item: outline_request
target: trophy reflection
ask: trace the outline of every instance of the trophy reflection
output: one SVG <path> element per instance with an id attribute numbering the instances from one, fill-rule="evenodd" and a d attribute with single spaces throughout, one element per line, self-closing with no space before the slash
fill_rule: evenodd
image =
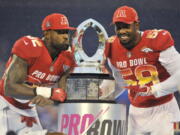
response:
<path id="1" fill-rule="evenodd" d="M 73 73 L 70 75 L 67 81 L 67 88 L 68 100 L 114 100 L 114 97 L 113 92 L 115 88 L 115 83 L 113 79 L 108 73 L 105 67 L 104 63 L 104 59 L 103 55 L 105 47 L 105 43 L 108 37 L 108 35 L 106 31 L 102 25 L 100 23 L 93 19 L 87 19 L 78 26 L 76 32 L 73 36 L 72 41 L 72 47 L 74 50 L 74 57 L 77 65 L 74 69 Z M 82 41 L 84 33 L 89 27 L 93 28 L 95 31 L 98 37 L 98 46 L 96 51 L 94 55 L 90 57 L 87 55 L 83 49 Z M 105 85 L 109 84 L 107 89 L 103 89 Z"/>

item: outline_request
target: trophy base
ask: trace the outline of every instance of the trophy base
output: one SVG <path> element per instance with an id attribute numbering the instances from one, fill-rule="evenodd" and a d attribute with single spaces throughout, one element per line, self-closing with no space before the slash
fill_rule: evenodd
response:
<path id="1" fill-rule="evenodd" d="M 114 101 L 114 97 L 113 93 L 115 85 L 110 89 L 113 91 L 110 91 L 106 94 L 109 94 L 109 95 L 108 96 L 104 95 L 101 94 L 101 90 L 100 87 L 101 83 L 105 80 L 114 80 L 113 77 L 108 74 L 104 74 L 88 73 L 71 73 L 67 80 L 67 100 L 79 100 L 77 101 L 84 100 L 82 101 L 89 100 L 95 100 L 97 103 L 97 100 L 105 100 Z M 102 98 L 102 96 L 105 97 L 107 98 Z M 110 95 L 109 93 L 111 93 Z"/>
<path id="2" fill-rule="evenodd" d="M 102 104 L 96 103 L 63 103 L 58 106 L 58 131 L 70 135 L 121 135 L 127 135 L 127 116 L 126 111 L 127 113 L 126 105 L 121 104 L 101 103 Z"/>

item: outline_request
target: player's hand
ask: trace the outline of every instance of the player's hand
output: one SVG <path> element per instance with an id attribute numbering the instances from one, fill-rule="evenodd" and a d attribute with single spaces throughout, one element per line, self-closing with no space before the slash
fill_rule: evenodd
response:
<path id="1" fill-rule="evenodd" d="M 142 86 L 136 85 L 134 86 L 125 86 L 126 89 L 130 90 L 130 94 L 134 94 L 134 97 L 143 96 L 148 96 L 152 95 L 151 88 L 147 86 Z"/>
<path id="2" fill-rule="evenodd" d="M 103 91 L 100 87 L 98 92 L 99 96 L 100 98 L 103 94 Z"/>
<path id="3" fill-rule="evenodd" d="M 48 131 L 47 135 L 66 135 L 66 134 L 58 132 L 54 132 L 50 133 Z"/>
<path id="4" fill-rule="evenodd" d="M 49 105 L 53 105 L 55 103 L 50 99 L 46 98 L 40 95 L 35 96 L 33 99 L 30 100 L 29 106 L 32 106 L 37 105 L 42 107 L 45 106 Z"/>
<path id="5" fill-rule="evenodd" d="M 154 95 L 152 92 L 152 87 L 148 87 L 147 90 L 146 94 L 147 92 L 147 95 Z"/>
<path id="6" fill-rule="evenodd" d="M 64 90 L 60 88 L 55 88 L 41 87 L 36 87 L 34 93 L 35 91 L 35 95 L 40 95 L 46 98 L 51 99 L 55 101 L 65 102 L 63 101 L 66 99 L 67 95 L 65 91 L 66 90 Z"/>
<path id="7" fill-rule="evenodd" d="M 145 86 L 141 86 L 137 85 L 134 86 L 130 85 L 131 86 L 127 86 L 123 87 L 129 90 L 135 92 L 147 92 L 147 91 L 149 87 Z"/>
<path id="8" fill-rule="evenodd" d="M 52 90 L 52 94 L 50 95 L 53 95 L 49 98 L 56 101 L 64 102 L 65 98 L 66 100 L 67 95 L 65 91 L 63 89 L 59 88 L 53 88 Z"/>

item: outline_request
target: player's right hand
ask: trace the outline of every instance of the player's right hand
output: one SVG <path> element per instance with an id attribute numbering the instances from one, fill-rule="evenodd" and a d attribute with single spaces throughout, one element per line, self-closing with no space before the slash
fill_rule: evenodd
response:
<path id="1" fill-rule="evenodd" d="M 40 95 L 38 95 L 36 96 L 30 100 L 29 105 L 30 107 L 34 107 L 36 105 L 43 107 L 49 105 L 53 105 L 54 104 L 53 100 L 52 100 L 48 98 L 46 98 Z"/>
<path id="2" fill-rule="evenodd" d="M 64 90 L 60 88 L 55 88 L 41 87 L 36 87 L 35 92 L 34 90 L 35 94 L 36 95 L 40 95 L 46 98 L 48 98 L 52 100 L 57 101 L 64 102 L 65 98 L 66 100 L 67 95 L 65 91 L 66 90 Z"/>
<path id="3" fill-rule="evenodd" d="M 64 102 L 65 98 L 66 100 L 67 95 L 65 91 L 63 89 L 59 88 L 53 88 L 52 91 L 52 97 L 51 95 L 50 99 L 62 102 Z"/>

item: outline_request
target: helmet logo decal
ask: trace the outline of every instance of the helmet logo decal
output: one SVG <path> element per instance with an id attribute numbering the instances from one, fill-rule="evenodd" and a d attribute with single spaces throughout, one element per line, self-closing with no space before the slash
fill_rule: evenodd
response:
<path id="1" fill-rule="evenodd" d="M 46 27 L 51 27 L 51 25 L 49 21 L 46 22 Z"/>
<path id="2" fill-rule="evenodd" d="M 59 22 L 63 25 L 69 25 L 67 18 L 64 16 L 62 17 L 61 18 L 61 22 Z"/>

